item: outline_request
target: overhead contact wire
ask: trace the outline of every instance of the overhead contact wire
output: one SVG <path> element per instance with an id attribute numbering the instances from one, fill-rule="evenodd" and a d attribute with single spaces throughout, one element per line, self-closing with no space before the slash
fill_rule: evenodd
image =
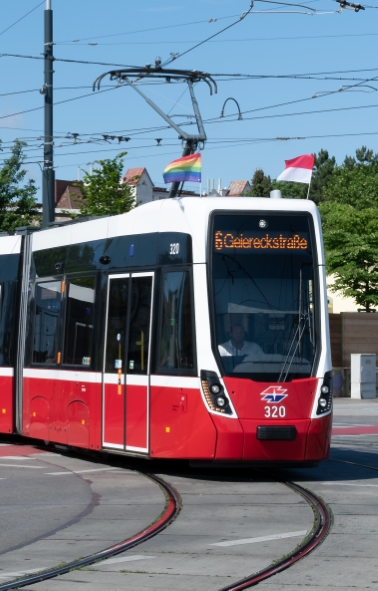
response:
<path id="1" fill-rule="evenodd" d="M 13 27 L 25 18 L 43 4 L 45 4 L 45 0 L 41 0 L 43 1 L 41 2 L 28 12 L 12 24 L 2 31 L 0 32 L 0 36 L 2 35 Z"/>

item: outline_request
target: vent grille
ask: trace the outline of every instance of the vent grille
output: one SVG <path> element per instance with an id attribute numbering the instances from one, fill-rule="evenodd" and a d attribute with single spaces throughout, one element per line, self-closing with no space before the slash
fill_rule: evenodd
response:
<path id="1" fill-rule="evenodd" d="M 297 431 L 295 426 L 257 426 L 257 439 L 260 440 L 290 441 L 295 440 L 297 435 Z"/>

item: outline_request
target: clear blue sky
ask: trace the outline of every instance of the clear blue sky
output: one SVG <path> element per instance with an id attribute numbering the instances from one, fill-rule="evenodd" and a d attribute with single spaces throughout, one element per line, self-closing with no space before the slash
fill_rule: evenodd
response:
<path id="1" fill-rule="evenodd" d="M 261 167 L 274 179 L 283 169 L 285 159 L 326 148 L 341 163 L 346 154 L 353 154 L 363 143 L 378 152 L 378 65 L 376 60 L 378 1 L 370 0 L 366 11 L 343 10 L 341 14 L 320 14 L 337 10 L 339 5 L 334 0 L 309 0 L 303 8 L 256 1 L 251 14 L 227 31 L 175 61 L 173 67 L 202 70 L 211 73 L 279 75 L 331 72 L 333 77 L 347 80 L 261 79 L 219 81 L 217 94 L 211 97 L 205 83 L 198 84 L 195 89 L 203 120 L 219 117 L 225 99 L 234 96 L 243 112 L 301 99 L 310 99 L 304 102 L 245 114 L 240 122 L 235 116 L 204 126 L 209 140 L 203 152 L 203 186 L 208 178 L 221 179 L 223 187 L 237 179 L 250 179 L 255 169 Z M 160 56 L 163 61 L 172 53 L 180 53 L 238 19 L 249 7 L 249 0 L 192 0 L 186 3 L 169 0 L 140 0 L 136 2 L 121 0 L 52 0 L 54 23 L 54 57 L 142 66 Z M 54 74 L 55 103 L 87 94 L 91 96 L 55 105 L 54 118 L 56 178 L 77 179 L 78 167 L 89 169 L 88 162 L 117 155 L 119 148 L 127 150 L 124 168 L 146 166 L 155 184 L 162 184 L 162 170 L 172 160 L 181 156 L 181 145 L 174 130 L 150 131 L 165 122 L 130 88 L 124 87 L 102 93 L 92 93 L 91 86 L 95 78 L 111 68 L 106 66 L 74 64 L 56 61 Z M 30 162 L 42 159 L 43 109 L 21 114 L 13 114 L 43 106 L 43 98 L 38 91 L 43 83 L 43 60 L 1 57 L 0 137 L 3 141 L 2 163 L 15 137 L 28 141 L 27 155 Z M 1 32 L 38 5 L 38 0 L 20 0 L 13 2 L 2 1 L 2 16 L 0 30 L 0 52 L 39 56 L 43 51 L 43 14 L 45 2 L 7 31 Z M 183 85 L 164 84 L 157 86 L 144 86 L 144 90 L 166 113 L 181 114 L 192 113 L 188 92 Z M 133 138 L 127 143 L 99 141 L 103 132 Z M 27 167 L 29 175 L 41 186 L 40 166 L 30 163 Z M 326 92 L 374 78 L 357 88 L 324 96 Z M 307 139 L 284 141 L 265 141 L 276 137 L 303 137 Z M 70 133 L 79 133 L 78 145 L 65 136 Z M 229 101 L 225 115 L 235 114 L 235 105 Z M 310 12 L 309 7 L 319 12 L 311 16 L 294 12 Z M 348 137 L 322 137 L 341 134 L 362 134 Z M 156 137 L 163 138 L 160 147 L 156 147 Z M 131 136 L 146 127 L 146 133 Z M 301 111 L 309 114 L 287 116 Z M 247 117 L 265 117 L 252 120 Z"/>

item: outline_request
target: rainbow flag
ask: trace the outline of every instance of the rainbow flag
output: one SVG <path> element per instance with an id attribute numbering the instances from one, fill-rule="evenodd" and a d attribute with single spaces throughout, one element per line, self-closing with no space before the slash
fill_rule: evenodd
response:
<path id="1" fill-rule="evenodd" d="M 201 154 L 197 153 L 174 160 L 166 167 L 163 173 L 164 182 L 167 183 L 186 181 L 193 182 L 201 182 Z"/>

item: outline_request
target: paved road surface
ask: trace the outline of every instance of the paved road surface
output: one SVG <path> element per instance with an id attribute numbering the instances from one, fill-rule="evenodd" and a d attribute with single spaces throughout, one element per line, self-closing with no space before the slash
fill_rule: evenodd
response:
<path id="1" fill-rule="evenodd" d="M 293 549 L 312 526 L 313 514 L 307 504 L 297 495 L 279 482 L 273 482 L 251 470 L 226 472 L 211 475 L 209 471 L 176 469 L 160 474 L 178 489 L 183 499 L 183 508 L 176 522 L 157 537 L 118 557 L 31 587 L 38 591 L 78 591 L 90 585 L 91 591 L 120 591 L 125 589 L 214 591 L 269 564 Z M 25 454 L 12 459 L 10 447 L 4 446 L 0 448 L 0 482 L 1 500 L 7 510 L 1 512 L 0 527 L 7 535 L 0 535 L 0 583 L 28 570 L 49 566 L 81 556 L 126 538 L 151 523 L 164 507 L 164 497 L 159 488 L 140 474 L 63 455 L 47 454 L 29 455 L 36 450 L 26 448 Z M 331 458 L 316 469 L 282 471 L 278 476 L 300 483 L 322 496 L 334 512 L 334 526 L 327 540 L 311 555 L 286 571 L 259 585 L 265 591 L 320 591 L 378 589 L 378 400 L 362 401 L 339 399 L 335 401 L 334 433 Z"/>

